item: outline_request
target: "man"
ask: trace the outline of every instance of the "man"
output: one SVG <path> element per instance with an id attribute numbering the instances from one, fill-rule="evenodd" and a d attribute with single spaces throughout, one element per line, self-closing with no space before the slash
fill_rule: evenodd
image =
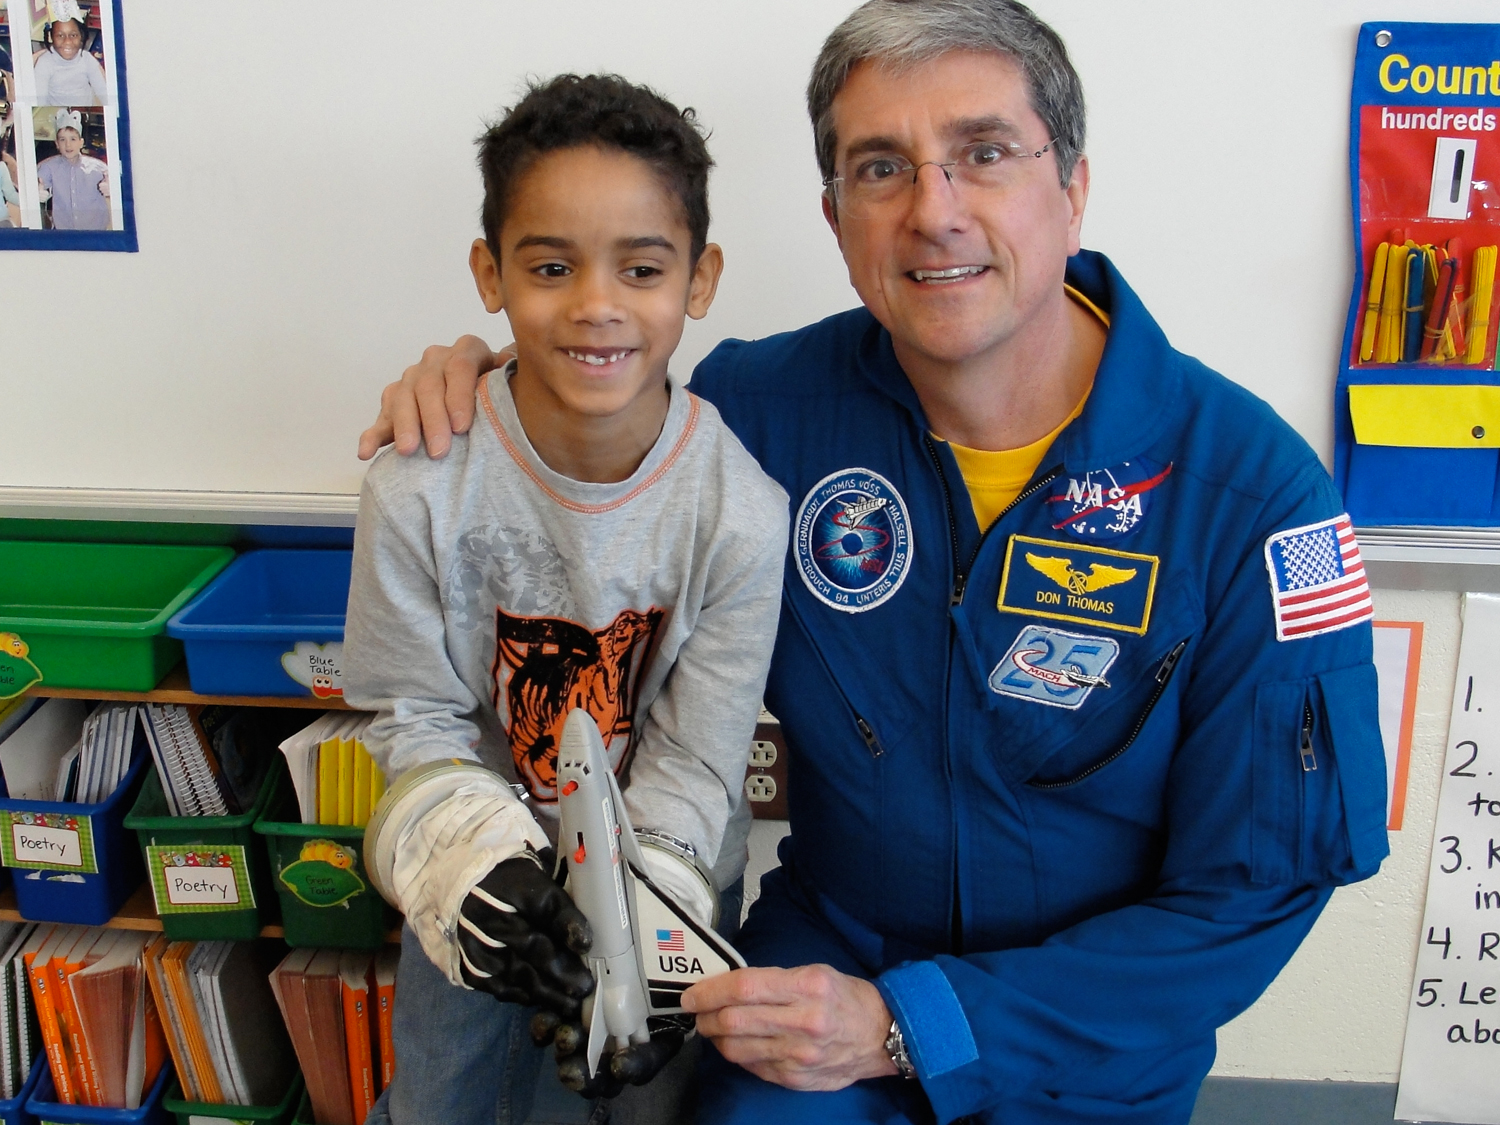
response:
<path id="1" fill-rule="evenodd" d="M 1385 854 L 1383 757 L 1376 724 L 1368 588 L 1340 501 L 1311 450 L 1257 399 L 1174 350 L 1112 265 L 1078 246 L 1089 181 L 1081 89 L 1057 35 L 1014 0 L 870 0 L 831 34 L 815 66 L 808 94 L 828 218 L 864 307 L 779 338 L 720 344 L 692 381 L 793 499 L 793 538 L 767 698 L 789 743 L 791 833 L 738 942 L 753 967 L 701 983 L 684 998 L 721 1054 L 703 1075 L 704 1121 L 1186 1122 L 1215 1051 L 1214 1030 L 1253 1002 L 1304 938 L 1335 886 L 1370 876 Z M 432 449 L 445 447 L 448 411 L 467 426 L 475 368 L 495 361 L 473 338 L 430 353 L 391 388 L 361 452 L 398 433 L 398 448 L 415 448 L 420 415 Z"/>
<path id="2" fill-rule="evenodd" d="M 52 198 L 52 227 L 61 230 L 108 230 L 111 226 L 108 164 L 82 152 L 81 115 L 77 110 L 59 109 L 55 115 L 55 143 L 59 154 L 41 161 L 36 171 L 42 199 Z"/>

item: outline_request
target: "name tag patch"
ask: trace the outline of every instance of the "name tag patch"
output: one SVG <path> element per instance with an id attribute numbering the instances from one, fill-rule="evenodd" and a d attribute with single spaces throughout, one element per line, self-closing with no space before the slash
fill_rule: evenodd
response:
<path id="1" fill-rule="evenodd" d="M 1157 556 L 1126 552 L 1074 542 L 1059 542 L 1012 534 L 1008 543 L 997 603 L 999 611 L 1079 623 L 1141 635 L 1147 631 L 1159 564 Z"/>
<path id="2" fill-rule="evenodd" d="M 1105 675 L 1119 654 L 1119 642 L 1109 637 L 1077 634 L 1038 625 L 1027 625 L 1020 632 L 1005 656 L 989 675 L 988 684 L 992 691 L 1042 704 L 1077 710 L 1095 688 L 1109 688 Z"/>

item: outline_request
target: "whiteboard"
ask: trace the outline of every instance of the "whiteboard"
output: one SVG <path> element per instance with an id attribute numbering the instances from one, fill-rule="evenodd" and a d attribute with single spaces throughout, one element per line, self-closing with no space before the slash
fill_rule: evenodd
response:
<path id="1" fill-rule="evenodd" d="M 582 0 L 550 5 L 510 0 L 451 6 L 380 1 L 333 10 L 290 0 L 203 5 L 124 0 L 139 254 L 4 252 L 0 261 L 0 515 L 166 515 L 345 522 L 364 469 L 353 451 L 383 386 L 428 345 L 471 331 L 501 342 L 508 326 L 484 313 L 465 268 L 481 196 L 472 143 L 487 117 L 516 98 L 526 76 L 609 69 L 653 85 L 713 128 L 712 237 L 726 248 L 727 270 L 710 317 L 689 327 L 673 367 L 682 376 L 723 336 L 755 337 L 794 328 L 857 303 L 825 224 L 801 91 L 822 37 L 853 7 L 849 0 Z M 1366 19 L 1479 21 L 1496 17 L 1493 0 L 1206 4 L 1198 0 L 1036 0 L 1067 41 L 1088 93 L 1093 187 L 1083 240 L 1112 256 L 1176 344 L 1268 400 L 1330 462 L 1332 389 L 1351 274 L 1346 150 L 1349 85 L 1357 24 Z"/>

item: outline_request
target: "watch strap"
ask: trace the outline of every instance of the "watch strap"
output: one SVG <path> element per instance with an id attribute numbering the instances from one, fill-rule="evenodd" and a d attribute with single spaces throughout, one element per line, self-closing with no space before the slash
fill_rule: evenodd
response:
<path id="1" fill-rule="evenodd" d="M 903 1079 L 913 1079 L 917 1077 L 915 1067 L 911 1060 L 904 1041 L 904 1036 L 897 1021 L 893 1019 L 887 1036 L 884 1042 L 884 1048 Z"/>

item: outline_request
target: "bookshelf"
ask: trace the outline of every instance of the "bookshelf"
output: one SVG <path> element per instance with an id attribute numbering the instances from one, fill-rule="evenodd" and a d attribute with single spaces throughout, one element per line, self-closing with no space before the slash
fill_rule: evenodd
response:
<path id="1" fill-rule="evenodd" d="M 59 688 L 37 685 L 27 693 L 40 698 L 71 698 L 106 701 L 207 704 L 316 710 L 352 710 L 340 699 L 319 699 L 309 696 L 271 697 L 199 694 L 191 690 L 185 663 L 179 663 L 153 690 L 144 692 L 117 691 L 83 688 Z M 162 933 L 164 927 L 156 912 L 149 882 L 143 882 L 113 917 L 103 924 L 105 928 Z M 0 922 L 30 921 L 19 912 L 13 887 L 6 887 L 0 894 Z M 284 939 L 284 928 L 277 923 L 261 927 L 261 938 Z M 400 944 L 400 926 L 386 933 L 387 943 Z"/>
<path id="2" fill-rule="evenodd" d="M 163 925 L 155 910 L 151 889 L 148 883 L 142 883 L 121 908 L 117 914 L 104 924 L 104 928 L 150 932 L 163 932 Z M 17 908 L 13 887 L 6 887 L 0 894 L 0 922 L 32 921 L 23 917 Z M 263 938 L 284 939 L 283 926 L 273 924 L 262 927 L 259 935 Z M 389 944 L 400 944 L 400 926 L 387 932 L 386 939 Z"/>
<path id="3" fill-rule="evenodd" d="M 29 694 L 39 697 L 71 698 L 108 701 L 171 703 L 180 704 L 214 704 L 259 707 L 292 708 L 315 710 L 350 710 L 341 698 L 320 699 L 310 696 L 263 696 L 205 695 L 192 692 L 185 664 L 179 663 L 154 690 L 143 692 L 115 691 L 86 688 L 53 688 L 41 683 L 30 690 Z"/>
<path id="4" fill-rule="evenodd" d="M 315 710 L 352 710 L 340 699 L 318 699 L 311 697 L 271 697 L 198 694 L 191 690 L 185 664 L 179 663 L 152 691 L 138 692 L 61 688 L 36 685 L 28 694 L 45 698 L 74 698 L 95 700 L 288 708 Z M 786 819 L 786 749 L 779 725 L 770 715 L 763 712 L 757 725 L 747 777 L 747 788 L 752 794 L 752 813 L 758 819 Z M 156 913 L 149 883 L 143 883 L 104 926 L 115 929 L 161 932 L 164 926 Z M 0 922 L 30 921 L 19 913 L 13 888 L 7 886 L 0 894 Z M 273 924 L 262 927 L 260 937 L 284 939 L 283 926 Z M 399 925 L 385 934 L 388 943 L 400 944 Z"/>

